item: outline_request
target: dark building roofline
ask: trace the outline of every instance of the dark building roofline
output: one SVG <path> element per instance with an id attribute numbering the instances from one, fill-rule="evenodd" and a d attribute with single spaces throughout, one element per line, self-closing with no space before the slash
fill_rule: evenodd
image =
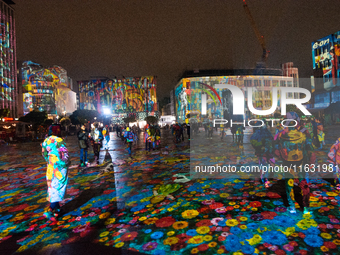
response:
<path id="1" fill-rule="evenodd" d="M 226 76 L 247 75 L 254 75 L 275 76 L 280 76 L 284 75 L 282 69 L 270 69 L 266 68 L 264 69 L 235 69 L 215 70 L 197 70 L 185 71 L 179 80 L 183 79 L 184 78 L 196 77 L 215 76 Z"/>
<path id="2" fill-rule="evenodd" d="M 15 3 L 11 0 L 1 0 L 4 2 L 9 5 L 15 5 Z"/>

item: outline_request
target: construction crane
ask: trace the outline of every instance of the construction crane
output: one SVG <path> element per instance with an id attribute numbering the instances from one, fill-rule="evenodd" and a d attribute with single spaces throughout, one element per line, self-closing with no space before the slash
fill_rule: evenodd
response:
<path id="1" fill-rule="evenodd" d="M 260 33 L 252 16 L 248 6 L 245 0 L 243 0 L 243 6 L 248 18 L 259 41 L 263 51 L 262 56 L 261 65 L 265 67 L 266 66 L 266 62 L 270 51 L 267 50 L 265 41 L 264 36 L 260 34 Z"/>

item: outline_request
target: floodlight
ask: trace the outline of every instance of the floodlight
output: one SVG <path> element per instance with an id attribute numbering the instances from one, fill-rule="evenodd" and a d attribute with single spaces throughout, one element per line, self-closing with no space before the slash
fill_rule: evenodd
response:
<path id="1" fill-rule="evenodd" d="M 103 111 L 104 115 L 110 115 L 111 113 L 111 109 L 109 108 L 103 108 Z"/>

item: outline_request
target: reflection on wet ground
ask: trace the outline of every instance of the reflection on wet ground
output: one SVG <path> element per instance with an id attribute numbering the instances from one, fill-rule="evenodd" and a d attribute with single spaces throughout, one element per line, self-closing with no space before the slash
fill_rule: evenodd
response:
<path id="1" fill-rule="evenodd" d="M 62 202 L 65 213 L 57 222 L 47 221 L 42 215 L 47 206 L 45 173 L 46 165 L 41 155 L 40 143 L 15 144 L 1 147 L 0 166 L 0 254 L 10 254 L 17 252 L 24 254 L 131 254 L 137 253 L 154 254 L 220 254 L 224 253 L 247 254 L 313 254 L 336 253 L 340 244 L 339 204 L 339 194 L 330 183 L 322 179 L 312 180 L 311 191 L 311 215 L 303 215 L 299 210 L 294 216 L 287 211 L 285 206 L 286 200 L 282 183 L 278 181 L 269 189 L 265 189 L 258 180 L 225 178 L 221 179 L 200 178 L 190 180 L 189 168 L 190 164 L 190 143 L 187 139 L 175 146 L 169 131 L 163 131 L 161 149 L 146 153 L 142 135 L 134 148 L 134 159 L 128 159 L 125 146 L 119 138 L 115 138 L 115 148 L 114 171 L 99 175 L 101 167 L 89 168 L 80 173 L 75 166 L 79 164 L 78 145 L 74 136 L 67 137 L 66 142 L 71 155 L 72 166 L 69 171 L 69 181 L 66 199 Z M 232 139 L 229 134 L 222 142 L 218 142 L 216 150 L 225 151 L 224 160 L 237 159 L 240 153 L 237 146 L 232 146 Z M 337 139 L 335 127 L 326 130 L 326 150 L 316 152 L 318 158 L 321 162 L 326 159 L 329 147 Z M 248 144 L 249 134 L 245 138 L 245 159 L 250 161 L 256 159 Z M 195 139 L 205 139 L 204 134 L 200 133 Z M 216 134 L 213 141 L 220 139 Z"/>

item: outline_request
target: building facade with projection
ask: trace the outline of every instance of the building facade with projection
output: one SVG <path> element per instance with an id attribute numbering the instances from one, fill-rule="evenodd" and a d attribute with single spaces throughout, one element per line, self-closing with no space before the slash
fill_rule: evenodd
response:
<path id="1" fill-rule="evenodd" d="M 14 16 L 15 12 L 12 6 L 14 2 L 8 0 L 0 1 L 0 45 L 1 49 L 0 56 L 0 109 L 9 109 L 10 112 L 9 117 L 18 117 L 17 107 L 18 99 L 17 71 L 16 58 L 16 43 L 15 22 L 15 18 Z"/>
<path id="2" fill-rule="evenodd" d="M 329 35 L 313 42 L 312 43 L 312 51 L 314 75 L 315 78 L 323 78 L 324 89 L 329 90 L 337 86 L 340 86 L 340 79 L 339 81 L 340 73 L 340 31 Z"/>
<path id="3" fill-rule="evenodd" d="M 174 91 L 176 119 L 180 123 L 191 121 L 204 121 L 204 119 L 231 119 L 236 120 L 247 119 L 253 117 L 248 108 L 248 102 L 247 87 L 253 87 L 252 103 L 255 109 L 263 110 L 270 109 L 272 105 L 272 87 L 298 87 L 298 82 L 294 82 L 294 76 L 283 76 L 283 69 L 264 69 L 254 75 L 255 71 L 251 69 L 240 69 L 238 70 L 207 70 L 191 72 L 186 72 L 176 86 Z M 226 84 L 236 86 L 242 90 L 244 95 L 245 114 L 242 116 L 233 116 L 233 102 L 232 95 L 229 89 L 221 89 L 217 88 L 216 84 Z M 202 115 L 202 95 L 205 94 L 207 102 L 206 110 L 206 114 Z M 290 99 L 299 98 L 299 93 L 288 92 L 286 97 Z M 278 89 L 278 109 L 280 109 L 280 101 L 281 91 Z"/>
<path id="4" fill-rule="evenodd" d="M 77 109 L 76 93 L 72 91 L 73 86 L 72 81 L 67 75 L 66 70 L 61 67 L 56 65 L 51 67 L 46 68 L 39 64 L 29 61 L 21 62 L 20 75 L 20 80 L 22 87 L 23 109 L 23 116 L 34 110 L 41 111 L 46 111 L 50 118 L 56 117 L 57 116 L 70 114 Z"/>
<path id="5" fill-rule="evenodd" d="M 333 103 L 340 102 L 340 35 L 340 31 L 334 33 L 315 41 L 311 42 L 312 52 L 313 74 L 312 78 L 313 84 L 312 94 L 313 108 L 309 110 L 321 117 L 325 112 L 326 108 L 327 108 Z"/>
<path id="6" fill-rule="evenodd" d="M 106 114 L 112 116 L 112 123 L 122 123 L 124 117 L 133 117 L 138 121 L 144 121 L 145 117 L 150 116 L 159 117 L 158 106 L 157 108 L 156 81 L 156 76 L 144 76 L 142 77 L 135 77 L 119 79 L 98 79 L 94 80 L 78 81 L 79 95 L 79 109 L 95 110 L 102 114 Z"/>

